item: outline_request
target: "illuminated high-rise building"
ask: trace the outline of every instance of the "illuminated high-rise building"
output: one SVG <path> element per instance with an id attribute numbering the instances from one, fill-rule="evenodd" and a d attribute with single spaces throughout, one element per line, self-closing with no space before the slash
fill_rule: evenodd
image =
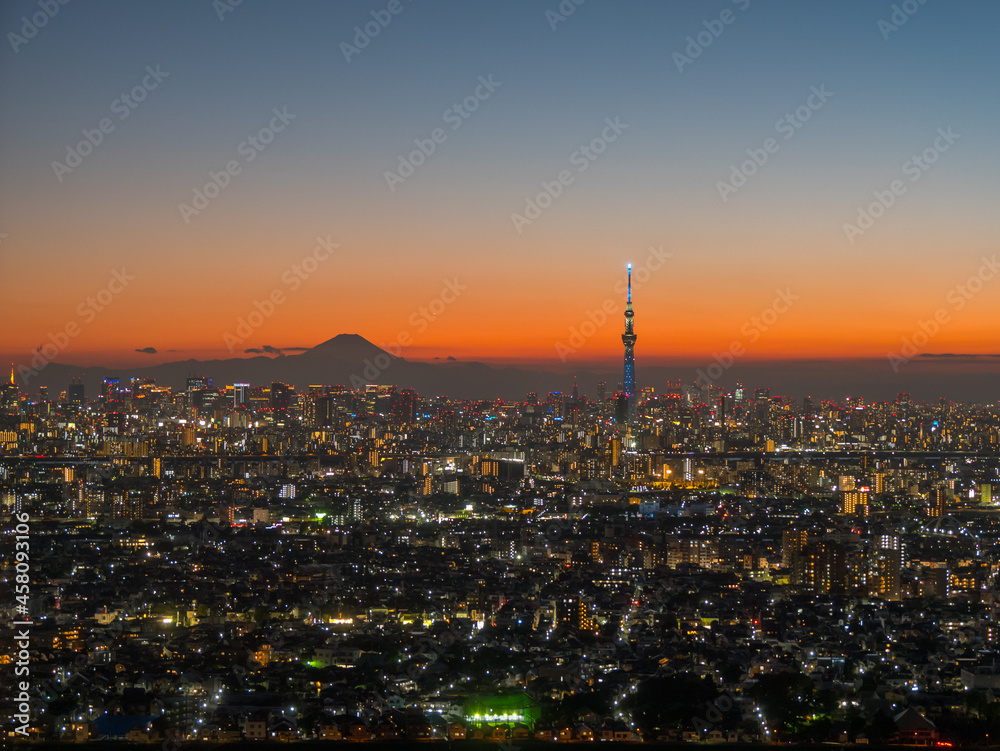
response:
<path id="1" fill-rule="evenodd" d="M 283 383 L 277 382 L 272 382 L 270 392 L 270 406 L 276 416 L 286 416 L 291 406 L 293 395 L 293 387 Z"/>
<path id="2" fill-rule="evenodd" d="M 204 407 L 206 398 L 202 395 L 212 388 L 215 383 L 211 377 L 191 376 L 186 379 L 187 404 L 190 416 L 194 416 L 194 410 Z M 106 378 L 102 388 L 102 395 L 105 399 L 110 398 L 106 395 L 111 389 Z M 210 404 L 214 397 L 208 397 Z"/>
<path id="3" fill-rule="evenodd" d="M 2 400 L 2 405 L 5 410 L 12 411 L 16 411 L 19 403 L 20 393 L 19 386 L 15 380 L 14 369 L 14 365 L 12 362 L 9 381 L 2 384 L 2 388 L 0 388 L 0 400 Z"/>
<path id="4" fill-rule="evenodd" d="M 592 619 L 593 607 L 593 602 L 588 598 L 578 595 L 567 595 L 555 601 L 555 624 L 560 627 L 568 628 L 574 631 L 589 631 L 595 627 Z"/>
<path id="5" fill-rule="evenodd" d="M 314 405 L 314 422 L 317 427 L 332 427 L 334 424 L 334 419 L 336 412 L 335 403 L 333 397 L 326 395 L 316 399 Z"/>
<path id="6" fill-rule="evenodd" d="M 842 592 L 846 589 L 847 575 L 847 553 L 844 546 L 829 540 L 819 540 L 806 546 L 801 555 L 802 565 L 802 584 L 818 594 L 824 594 Z"/>
<path id="7" fill-rule="evenodd" d="M 412 389 L 404 389 L 393 399 L 393 416 L 399 423 L 408 425 L 414 423 L 416 420 L 418 396 L 416 391 Z"/>
<path id="8" fill-rule="evenodd" d="M 901 597 L 901 572 L 903 560 L 899 534 L 882 534 L 873 538 L 873 553 L 871 557 L 871 573 L 870 590 L 872 595 L 897 602 Z"/>
<path id="9" fill-rule="evenodd" d="M 808 530 L 787 530 L 783 532 L 782 547 L 782 566 L 788 573 L 792 584 L 800 584 L 802 577 L 801 562 L 802 554 L 809 541 L 810 534 Z"/>
<path id="10" fill-rule="evenodd" d="M 614 414 L 615 421 L 620 424 L 628 423 L 630 402 L 628 395 L 623 391 L 619 391 L 614 394 L 613 400 Z"/>
<path id="11" fill-rule="evenodd" d="M 942 517 L 946 515 L 947 499 L 947 490 L 943 487 L 939 486 L 932 489 L 929 500 L 929 505 L 927 511 L 927 515 L 933 517 Z"/>
<path id="12" fill-rule="evenodd" d="M 628 272 L 627 303 L 625 313 L 625 332 L 622 336 L 624 347 L 624 360 L 623 389 L 628 406 L 627 420 L 631 420 L 634 416 L 636 393 L 635 379 L 634 348 L 637 337 L 634 332 L 634 313 L 632 305 L 631 284 L 631 263 L 628 263 Z"/>
<path id="13" fill-rule="evenodd" d="M 247 404 L 248 400 L 250 385 L 249 383 L 235 383 L 233 386 L 233 402 L 236 407 L 242 406 Z"/>
<path id="14" fill-rule="evenodd" d="M 196 376 L 187 377 L 186 384 L 186 390 L 189 392 L 196 389 L 209 388 L 213 387 L 214 383 L 214 379 L 210 377 Z M 109 379 L 104 379 L 106 383 Z"/>
<path id="15" fill-rule="evenodd" d="M 72 406 L 78 407 L 82 407 L 85 401 L 85 386 L 78 378 L 74 378 L 68 387 L 67 392 L 68 403 Z"/>
<path id="16" fill-rule="evenodd" d="M 869 493 L 867 489 L 861 490 L 851 490 L 844 492 L 841 507 L 841 513 L 848 515 L 853 515 L 868 516 L 869 510 Z"/>

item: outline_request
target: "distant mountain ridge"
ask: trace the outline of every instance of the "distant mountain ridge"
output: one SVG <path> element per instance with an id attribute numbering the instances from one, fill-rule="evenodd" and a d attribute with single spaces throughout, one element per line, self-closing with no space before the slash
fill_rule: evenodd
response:
<path id="1" fill-rule="evenodd" d="M 623 376 L 620 365 L 574 367 L 572 362 L 560 366 L 553 353 L 553 363 L 516 367 L 447 359 L 416 363 L 387 352 L 358 334 L 340 334 L 297 354 L 175 361 L 152 366 L 120 368 L 87 367 L 51 362 L 36 374 L 16 379 L 29 394 L 46 385 L 55 398 L 76 377 L 83 379 L 88 399 L 99 394 L 103 377 L 152 378 L 158 384 L 181 391 L 190 375 L 210 376 L 219 387 L 234 383 L 265 385 L 278 381 L 303 389 L 311 385 L 344 385 L 355 389 L 372 382 L 414 389 L 423 396 L 441 395 L 459 399 L 496 400 L 523 400 L 528 392 L 536 392 L 542 400 L 551 391 L 570 392 L 577 376 L 581 395 L 596 396 L 598 381 L 605 381 L 609 396 L 618 388 Z M 909 392 L 915 400 L 936 400 L 941 397 L 958 401 L 997 402 L 1000 357 L 962 356 L 916 358 L 895 373 L 885 358 L 860 359 L 764 360 L 737 359 L 719 379 L 728 391 L 740 380 L 747 388 L 768 387 L 772 395 L 811 396 L 815 399 L 841 399 L 847 396 L 890 401 L 900 392 Z M 641 340 L 635 357 L 638 389 L 651 386 L 661 394 L 669 381 L 690 383 L 712 362 L 709 358 L 670 365 L 649 365 L 644 362 Z"/>
<path id="2" fill-rule="evenodd" d="M 266 385 L 276 381 L 292 384 L 301 389 L 311 385 L 345 385 L 356 389 L 370 383 L 395 385 L 401 388 L 412 388 L 423 394 L 437 394 L 469 399 L 522 398 L 527 391 L 546 389 L 558 379 L 566 378 L 552 373 L 509 367 L 494 367 L 478 362 L 442 361 L 438 363 L 412 362 L 385 351 L 358 334 L 340 334 L 300 353 L 272 357 L 263 355 L 202 361 L 192 359 L 142 367 L 117 368 L 72 366 L 52 361 L 36 375 L 21 380 L 22 387 L 30 391 L 46 385 L 54 393 L 64 390 L 74 376 L 82 379 L 88 398 L 98 393 L 104 377 L 151 378 L 157 383 L 177 390 L 185 388 L 187 378 L 196 375 L 212 377 L 216 386 L 238 383 Z"/>

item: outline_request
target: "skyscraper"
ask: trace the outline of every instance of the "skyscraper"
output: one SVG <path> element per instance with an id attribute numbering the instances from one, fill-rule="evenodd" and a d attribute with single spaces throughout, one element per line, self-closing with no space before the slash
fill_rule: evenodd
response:
<path id="1" fill-rule="evenodd" d="M 234 406 L 237 407 L 246 405 L 248 401 L 250 385 L 249 383 L 233 383 L 233 396 Z"/>
<path id="2" fill-rule="evenodd" d="M 10 377 L 9 381 L 0 385 L 0 401 L 2 401 L 2 405 L 5 410 L 14 411 L 18 409 L 20 395 L 19 386 L 15 380 L 14 371 L 14 365 L 12 362 Z"/>
<path id="3" fill-rule="evenodd" d="M 628 418 L 630 421 L 634 414 L 636 389 L 635 384 L 634 347 L 637 337 L 633 331 L 633 324 L 634 312 L 632 307 L 631 284 L 631 263 L 628 263 L 628 283 L 627 304 L 625 312 L 625 333 L 621 336 L 624 344 L 624 374 L 623 389 L 628 405 Z"/>
<path id="4" fill-rule="evenodd" d="M 286 416 L 292 405 L 293 392 L 294 388 L 284 383 L 276 382 L 272 382 L 270 393 L 270 406 L 275 415 Z"/>
<path id="5" fill-rule="evenodd" d="M 85 387 L 79 378 L 74 377 L 67 390 L 68 401 L 71 406 L 82 407 L 85 401 Z"/>

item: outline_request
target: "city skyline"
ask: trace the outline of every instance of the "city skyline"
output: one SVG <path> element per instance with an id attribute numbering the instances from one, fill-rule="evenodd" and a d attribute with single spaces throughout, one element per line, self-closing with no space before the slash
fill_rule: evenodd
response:
<path id="1" fill-rule="evenodd" d="M 17 619 L 3 641 L 16 691 L 1 699 L 7 740 L 173 742 L 349 741 L 534 740 L 538 745 L 597 740 L 650 744 L 689 742 L 892 744 L 987 748 L 997 720 L 987 709 L 996 678 L 1000 434 L 995 405 L 920 404 L 901 394 L 892 404 L 795 400 L 760 389 L 708 394 L 674 382 L 657 395 L 641 388 L 634 423 L 623 429 L 614 397 L 527 393 L 525 400 L 465 402 L 386 386 L 255 386 L 194 376 L 175 389 L 144 379 L 107 378 L 90 398 L 77 383 L 53 401 L 24 397 L 16 383 L 0 387 L 0 504 L 9 514 L 2 578 L 12 591 L 5 612 Z"/>
<path id="2" fill-rule="evenodd" d="M 634 3 L 627 10 L 593 1 L 561 11 L 558 4 L 340 4 L 333 6 L 176 3 L 166 7 L 112 3 L 89 9 L 68 4 L 37 26 L 33 1 L 8 4 L 0 14 L 6 41 L 0 88 L 10 114 L 0 126 L 0 272 L 10 322 L 0 342 L 2 361 L 23 363 L 75 325 L 54 362 L 115 367 L 243 355 L 245 349 L 310 347 L 339 333 L 356 332 L 377 344 L 408 338 L 404 356 L 563 365 L 613 364 L 621 354 L 614 327 L 603 326 L 577 348 L 567 342 L 610 299 L 621 302 L 615 279 L 624 259 L 633 260 L 643 304 L 643 364 L 682 362 L 704 369 L 735 345 L 742 363 L 864 358 L 894 376 L 892 353 L 976 355 L 935 363 L 956 376 L 995 366 L 994 330 L 1000 299 L 992 290 L 996 225 L 991 198 L 997 157 L 996 102 L 984 94 L 995 53 L 989 33 L 999 12 L 992 4 L 842 3 L 790 8 L 780 3 L 742 0 L 718 5 Z M 236 328 L 276 297 L 282 300 L 243 338 Z M 294 56 L 282 56 L 284 39 L 296 39 Z"/>
<path id="3" fill-rule="evenodd" d="M 0 493 L 0 717 L 6 746 L 183 749 L 338 747 L 558 748 L 575 742 L 657 749 L 708 743 L 736 747 L 989 748 L 1000 733 L 1000 259 L 997 3 L 993 0 L 335 0 L 6 0 L 0 9 Z"/>

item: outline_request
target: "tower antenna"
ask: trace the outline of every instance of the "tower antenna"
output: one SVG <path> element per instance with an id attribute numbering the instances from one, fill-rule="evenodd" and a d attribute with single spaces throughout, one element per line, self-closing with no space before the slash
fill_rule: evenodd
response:
<path id="1" fill-rule="evenodd" d="M 632 305 L 631 276 L 632 265 L 630 262 L 627 266 L 628 273 L 627 302 L 625 313 L 625 332 L 622 336 L 624 347 L 624 377 L 623 381 L 625 396 L 627 400 L 627 421 L 630 422 L 634 416 L 636 396 L 635 395 L 635 387 L 634 347 L 637 337 L 634 332 L 634 313 Z"/>

